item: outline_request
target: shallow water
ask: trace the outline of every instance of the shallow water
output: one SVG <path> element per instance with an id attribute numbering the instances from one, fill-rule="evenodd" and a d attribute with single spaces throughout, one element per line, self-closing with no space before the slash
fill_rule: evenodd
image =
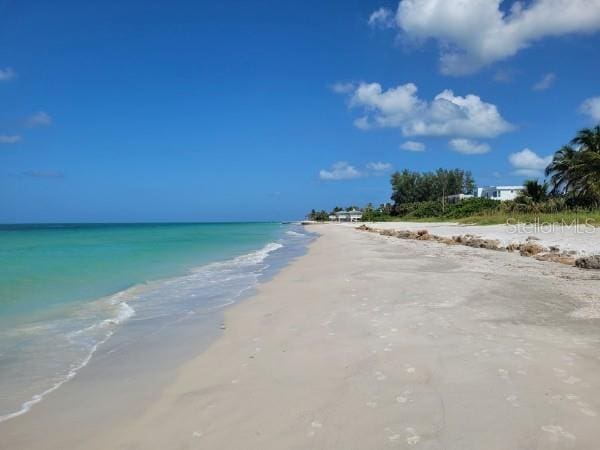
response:
<path id="1" fill-rule="evenodd" d="M 24 413 L 48 394 L 58 389 L 101 353 L 135 342 L 138 349 L 161 329 L 178 327 L 185 328 L 184 322 L 203 324 L 197 317 L 205 317 L 236 301 L 254 288 L 260 279 L 272 273 L 304 250 L 311 237 L 299 226 L 270 223 L 252 224 L 208 224 L 37 226 L 3 227 L 0 234 L 0 422 Z"/>

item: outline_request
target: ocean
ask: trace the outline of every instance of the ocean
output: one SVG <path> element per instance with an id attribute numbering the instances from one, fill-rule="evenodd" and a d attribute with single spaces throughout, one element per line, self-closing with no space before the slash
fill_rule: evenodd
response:
<path id="1" fill-rule="evenodd" d="M 169 336 L 177 336 L 177 328 L 200 327 L 219 319 L 214 313 L 250 294 L 260 281 L 268 278 L 291 260 L 304 252 L 312 237 L 300 225 L 273 223 L 200 223 L 196 224 L 108 224 L 0 225 L 0 422 L 25 413 L 72 378 L 102 352 L 117 344 L 135 352 L 159 330 L 170 329 Z"/>

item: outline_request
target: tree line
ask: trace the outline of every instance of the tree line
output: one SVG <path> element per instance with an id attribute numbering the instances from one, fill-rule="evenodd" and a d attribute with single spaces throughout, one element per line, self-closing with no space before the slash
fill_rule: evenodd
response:
<path id="1" fill-rule="evenodd" d="M 441 168 L 434 172 L 428 172 L 422 173 L 410 171 L 406 169 L 401 172 L 396 172 L 391 175 L 392 194 L 391 198 L 395 204 L 410 203 L 439 200 L 443 199 L 450 195 L 463 194 L 474 194 L 476 187 L 474 179 L 470 171 L 466 171 L 459 169 L 448 170 Z"/>

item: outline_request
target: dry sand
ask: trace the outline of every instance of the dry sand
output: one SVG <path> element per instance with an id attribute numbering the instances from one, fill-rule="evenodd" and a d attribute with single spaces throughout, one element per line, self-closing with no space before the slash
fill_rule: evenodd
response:
<path id="1" fill-rule="evenodd" d="M 498 240 L 503 247 L 510 244 L 525 242 L 529 236 L 534 236 L 539 244 L 547 248 L 552 247 L 557 247 L 562 251 L 567 252 L 571 251 L 581 256 L 600 254 L 600 227 L 589 226 L 582 222 L 576 225 L 568 223 L 562 224 L 547 223 L 484 225 L 465 225 L 456 223 L 434 222 L 430 223 L 406 222 L 374 222 L 367 225 L 375 228 L 414 231 L 426 229 L 432 234 L 444 237 L 449 237 L 468 234 L 480 236 L 484 238 Z M 344 224 L 353 228 L 355 224 Z"/>
<path id="2" fill-rule="evenodd" d="M 326 225 L 311 228 L 322 235 L 303 256 L 261 287 L 258 295 L 227 310 L 224 333 L 204 352 L 182 366 L 167 387 L 143 411 L 75 444 L 70 434 L 52 435 L 51 420 L 60 420 L 60 411 L 54 418 L 36 418 L 36 423 L 17 422 L 8 434 L 0 428 L 0 447 L 11 448 L 275 450 L 300 449 L 374 450 L 392 448 L 473 450 L 516 449 L 598 449 L 600 440 L 600 274 L 511 254 L 429 242 L 409 241 L 361 232 L 345 226 Z M 45 442 L 24 437 L 25 426 L 45 426 L 50 436 Z"/>

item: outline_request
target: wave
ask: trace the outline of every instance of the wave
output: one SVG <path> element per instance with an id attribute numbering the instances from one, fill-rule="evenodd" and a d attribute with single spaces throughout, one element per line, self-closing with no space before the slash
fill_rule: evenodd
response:
<path id="1" fill-rule="evenodd" d="M 286 235 L 294 237 L 305 237 L 308 235 L 301 233 L 290 230 L 288 230 L 287 232 L 286 230 Z"/>
<path id="2" fill-rule="evenodd" d="M 238 298 L 255 286 L 260 276 L 268 266 L 265 262 L 270 254 L 285 246 L 280 242 L 271 242 L 258 250 L 223 261 L 211 263 L 192 269 L 185 275 L 136 285 L 112 295 L 88 303 L 64 317 L 44 324 L 27 325 L 10 331 L 10 336 L 16 343 L 20 338 L 34 343 L 33 352 L 17 356 L 52 359 L 55 355 L 59 362 L 62 354 L 52 355 L 63 348 L 55 342 L 69 342 L 72 353 L 80 352 L 76 360 L 62 361 L 65 365 L 62 374 L 52 380 L 53 375 L 36 374 L 38 379 L 54 381 L 51 385 L 22 403 L 20 409 L 0 416 L 0 423 L 26 413 L 36 404 L 76 376 L 81 369 L 88 365 L 94 354 L 112 337 L 119 327 L 135 316 L 140 320 L 153 319 L 170 316 L 183 317 L 195 312 L 194 308 L 202 307 L 206 311 L 217 310 L 236 302 Z M 14 366 L 13 373 L 18 373 L 24 369 Z"/>

